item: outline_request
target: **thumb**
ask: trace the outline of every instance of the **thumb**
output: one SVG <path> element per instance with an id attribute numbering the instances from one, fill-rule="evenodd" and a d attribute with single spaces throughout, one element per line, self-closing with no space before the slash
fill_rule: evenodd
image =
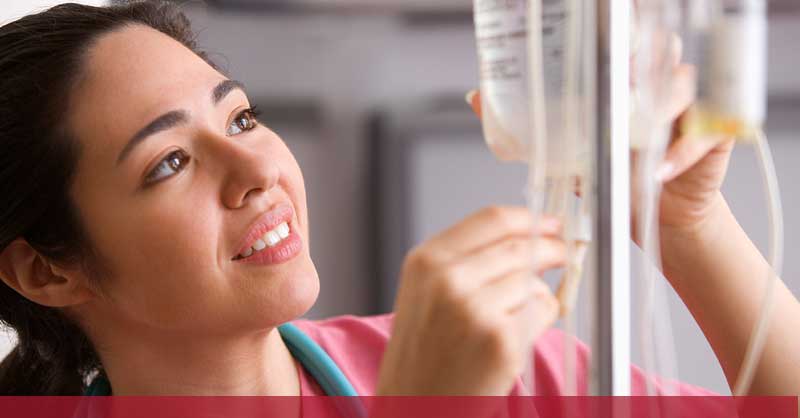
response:
<path id="1" fill-rule="evenodd" d="M 474 89 L 467 92 L 465 98 L 466 102 L 471 107 L 473 111 L 478 117 L 482 117 L 481 106 L 481 96 L 479 90 Z"/>
<path id="2" fill-rule="evenodd" d="M 733 140 L 729 138 L 722 136 L 701 137 L 683 136 L 670 145 L 665 157 L 665 160 L 659 168 L 656 174 L 658 180 L 662 182 L 669 182 L 690 169 L 701 160 L 714 151 L 718 149 L 727 149 L 733 146 Z"/>

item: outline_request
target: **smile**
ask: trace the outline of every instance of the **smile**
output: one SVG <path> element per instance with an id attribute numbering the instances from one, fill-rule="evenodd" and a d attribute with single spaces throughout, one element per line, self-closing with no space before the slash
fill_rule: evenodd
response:
<path id="1" fill-rule="evenodd" d="M 295 212 L 290 204 L 281 204 L 264 213 L 252 223 L 243 239 L 236 255 L 232 260 L 246 263 L 265 264 L 277 264 L 290 260 L 300 253 L 303 246 L 301 238 L 293 222 Z"/>
<path id="2" fill-rule="evenodd" d="M 291 231 L 287 222 L 283 222 L 273 229 L 264 234 L 261 238 L 259 238 L 249 247 L 238 255 L 235 259 L 241 259 L 249 257 L 254 254 L 263 250 L 268 247 L 272 248 L 276 246 L 285 239 L 289 237 Z"/>

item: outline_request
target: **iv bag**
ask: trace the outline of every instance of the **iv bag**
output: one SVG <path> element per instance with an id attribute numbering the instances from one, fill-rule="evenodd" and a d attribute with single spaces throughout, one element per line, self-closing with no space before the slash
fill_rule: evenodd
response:
<path id="1" fill-rule="evenodd" d="M 763 125 L 766 115 L 766 49 L 767 25 L 765 0 L 692 0 L 691 4 L 685 5 L 682 34 L 686 41 L 686 59 L 698 68 L 698 85 L 696 105 L 692 108 L 685 119 L 682 127 L 685 133 L 695 136 L 719 134 L 736 137 L 741 140 L 754 140 L 757 132 Z"/>
<path id="2" fill-rule="evenodd" d="M 545 109 L 535 109 L 545 113 L 546 157 L 548 177 L 573 174 L 577 171 L 575 160 L 587 160 L 588 149 L 565 143 L 564 136 L 569 134 L 575 142 L 584 143 L 590 128 L 586 125 L 586 101 L 592 99 L 583 92 L 585 84 L 584 69 L 586 61 L 581 53 L 583 44 L 580 33 L 572 33 L 574 44 L 569 48 L 570 31 L 582 27 L 582 22 L 570 22 L 570 18 L 576 19 L 569 9 L 569 0 L 541 0 L 541 31 L 530 33 L 528 0 L 474 0 L 474 16 L 479 62 L 484 137 L 491 151 L 501 160 L 527 162 L 532 161 L 533 134 L 531 84 L 530 51 L 534 43 L 541 48 L 541 62 L 532 63 L 541 67 L 544 79 Z M 574 129 L 571 134 L 564 131 Z M 567 60 L 574 57 L 573 63 Z"/>
<path id="3" fill-rule="evenodd" d="M 564 219 L 563 237 L 569 244 L 567 251 L 570 267 L 561 280 L 558 297 L 570 306 L 574 305 L 591 235 L 593 181 L 591 166 L 596 117 L 594 84 L 597 76 L 595 53 L 597 45 L 593 4 L 579 0 L 474 0 L 474 14 L 479 63 L 483 130 L 486 143 L 498 159 L 528 163 L 527 202 L 534 219 L 544 214 Z M 530 392 L 535 394 L 533 364 L 522 378 Z M 565 384 L 566 393 L 577 394 L 576 379 L 566 379 Z M 566 359 L 571 359 L 576 348 L 569 338 L 564 347 Z M 566 376 L 574 376 L 575 362 L 565 361 Z M 574 192 L 577 185 L 581 187 L 583 199 L 579 199 Z M 565 325 L 566 334 L 574 334 L 573 326 Z M 574 318 L 566 308 L 561 314 Z M 566 324 L 576 323 L 570 319 Z"/>
<path id="4" fill-rule="evenodd" d="M 500 1 L 496 0 L 474 0 L 474 19 L 479 61 L 481 100 L 484 137 L 491 151 L 501 160 L 516 161 L 527 161 L 527 156 L 530 132 L 529 117 L 529 79 L 527 65 L 527 0 Z"/>

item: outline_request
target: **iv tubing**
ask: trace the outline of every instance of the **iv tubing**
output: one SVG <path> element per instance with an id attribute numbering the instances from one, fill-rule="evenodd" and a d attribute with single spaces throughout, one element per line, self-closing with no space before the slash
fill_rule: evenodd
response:
<path id="1" fill-rule="evenodd" d="M 559 302 L 561 303 L 560 314 L 564 319 L 565 340 L 563 345 L 564 371 L 564 395 L 577 396 L 576 367 L 577 362 L 576 321 L 574 307 L 581 280 L 590 237 L 584 235 L 584 217 L 591 216 L 586 206 L 590 196 L 582 194 L 584 200 L 576 206 L 572 203 L 576 198 L 573 190 L 575 181 L 582 181 L 582 185 L 589 184 L 588 179 L 582 178 L 581 166 L 579 144 L 580 127 L 587 122 L 588 113 L 582 113 L 578 107 L 580 101 L 579 82 L 581 78 L 581 63 L 587 66 L 588 60 L 585 56 L 586 44 L 582 50 L 580 40 L 586 41 L 582 28 L 584 21 L 583 4 L 578 0 L 568 0 L 566 13 L 568 17 L 568 24 L 566 32 L 566 42 L 563 91 L 562 130 L 565 147 L 561 147 L 563 160 L 568 165 L 567 172 L 562 174 L 561 182 L 562 188 L 556 192 L 565 200 L 565 224 L 567 247 L 567 265 L 562 275 L 558 293 Z"/>
<path id="2" fill-rule="evenodd" d="M 639 198 L 641 204 L 638 208 L 638 227 L 641 240 L 641 247 L 644 254 L 640 268 L 642 273 L 641 282 L 643 289 L 639 316 L 640 330 L 640 345 L 644 368 L 647 373 L 656 373 L 656 353 L 654 344 L 655 302 L 655 270 L 660 264 L 660 255 L 655 250 L 655 238 L 658 234 L 655 220 L 658 216 L 659 206 L 655 203 L 659 200 L 661 189 L 660 185 L 650 178 L 657 162 L 663 158 L 664 148 L 662 138 L 651 138 L 647 147 L 643 149 L 639 157 L 638 170 L 641 190 Z M 657 396 L 656 391 L 651 378 L 645 378 L 647 396 Z M 659 129 L 655 129 L 653 136 L 658 136 Z"/>
<path id="3" fill-rule="evenodd" d="M 755 134 L 757 158 L 762 172 L 762 178 L 769 203 L 769 214 L 768 218 L 770 234 L 769 255 L 768 261 L 771 268 L 768 274 L 759 318 L 753 329 L 748 345 L 733 391 L 734 396 L 743 396 L 748 393 L 768 334 L 773 307 L 774 290 L 776 282 L 781 274 L 783 253 L 783 214 L 776 173 L 771 153 L 764 132 L 759 129 Z"/>
<path id="4" fill-rule="evenodd" d="M 530 93 L 532 101 L 531 112 L 532 127 L 529 154 L 529 171 L 527 201 L 534 222 L 541 218 L 543 207 L 543 197 L 547 159 L 546 154 L 546 122 L 544 88 L 544 79 L 542 66 L 543 54 L 541 42 L 530 42 L 535 33 L 541 38 L 542 30 L 542 9 L 540 0 L 530 0 L 528 6 L 529 38 L 529 49 L 528 57 L 531 74 Z M 523 382 L 530 395 L 535 395 L 535 372 L 534 349 L 528 357 L 528 364 L 524 371 Z M 535 255 L 532 255 L 533 261 L 535 266 Z"/>
<path id="5" fill-rule="evenodd" d="M 663 382 L 664 387 L 662 395 L 677 395 L 677 390 L 669 384 L 669 380 L 679 377 L 668 301 L 664 299 L 666 291 L 657 274 L 662 269 L 658 222 L 660 210 L 660 199 L 662 187 L 652 176 L 658 163 L 663 160 L 669 140 L 669 126 L 654 130 L 647 147 L 643 149 L 638 169 L 641 191 L 638 224 L 642 250 L 644 254 L 640 268 L 642 273 L 641 284 L 643 291 L 640 309 L 640 347 L 646 372 L 666 378 Z M 652 379 L 648 377 L 645 381 L 648 396 L 658 395 Z M 657 321 L 656 313 L 660 313 L 663 317 L 662 321 Z"/>
<path id="6" fill-rule="evenodd" d="M 661 28 L 662 22 L 653 16 L 655 4 L 641 12 L 636 22 L 643 28 L 650 27 L 646 35 L 636 37 L 639 52 L 637 62 L 638 96 L 640 100 L 639 118 L 646 118 L 646 122 L 638 121 L 643 126 L 650 126 L 648 130 L 634 130 L 637 136 L 636 142 L 640 144 L 635 174 L 638 180 L 638 200 L 636 225 L 640 248 L 642 252 L 638 272 L 641 276 L 637 282 L 639 290 L 638 341 L 645 373 L 646 392 L 648 396 L 673 395 L 675 390 L 667 386 L 670 378 L 677 378 L 677 364 L 668 303 L 664 298 L 666 292 L 658 274 L 662 270 L 659 221 L 662 185 L 654 176 L 657 167 L 663 161 L 670 142 L 672 123 L 659 117 L 666 109 L 660 98 L 665 96 L 669 97 L 670 83 L 664 83 L 663 79 L 671 79 L 672 66 L 665 66 L 674 53 L 672 42 L 666 42 L 662 32 L 653 28 Z M 658 388 L 654 376 L 665 377 Z"/>

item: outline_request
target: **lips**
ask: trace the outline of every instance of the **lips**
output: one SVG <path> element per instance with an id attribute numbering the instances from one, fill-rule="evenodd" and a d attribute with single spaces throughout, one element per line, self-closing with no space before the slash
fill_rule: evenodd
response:
<path id="1" fill-rule="evenodd" d="M 287 204 L 279 204 L 272 209 L 258 217 L 249 227 L 246 234 L 239 244 L 237 251 L 233 258 L 236 259 L 240 257 L 240 254 L 245 253 L 252 248 L 254 244 L 270 232 L 274 230 L 281 224 L 291 224 L 294 215 L 294 211 L 291 205 Z"/>

